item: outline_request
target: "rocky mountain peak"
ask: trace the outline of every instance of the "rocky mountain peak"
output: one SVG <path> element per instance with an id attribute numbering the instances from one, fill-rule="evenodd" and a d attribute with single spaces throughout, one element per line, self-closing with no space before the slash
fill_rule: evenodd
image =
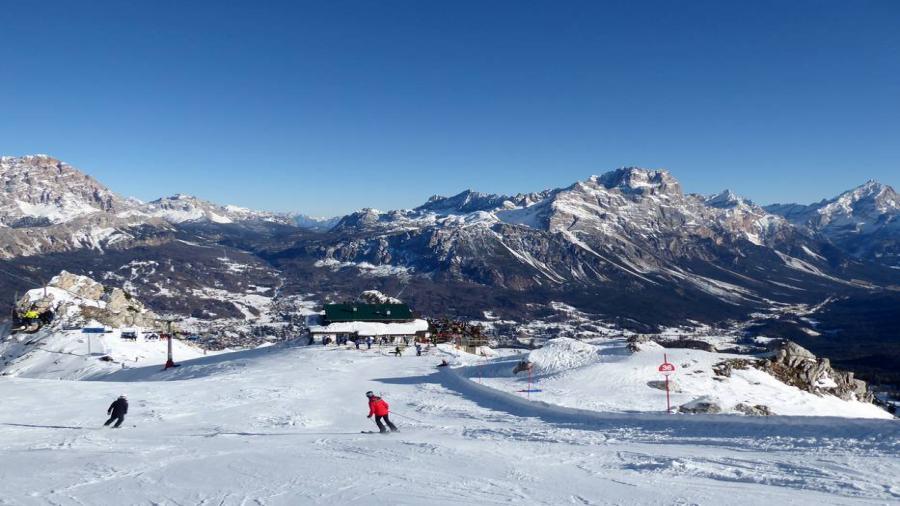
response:
<path id="1" fill-rule="evenodd" d="M 900 201 L 897 194 L 891 186 L 880 183 L 874 180 L 869 180 L 864 184 L 842 194 L 835 199 L 835 202 L 845 207 L 867 202 L 882 212 L 900 209 Z"/>
<path id="2" fill-rule="evenodd" d="M 738 195 L 729 189 L 725 189 L 720 193 L 706 197 L 705 200 L 706 204 L 712 207 L 727 209 L 738 207 L 744 205 L 752 206 L 754 204 L 749 200 Z"/>
<path id="3" fill-rule="evenodd" d="M 198 198 L 194 196 L 182 193 L 178 193 L 171 196 L 160 198 L 150 202 L 150 204 L 157 205 L 163 205 L 175 203 L 183 203 L 187 205 L 194 204 L 210 204 L 209 202 Z"/>
<path id="4" fill-rule="evenodd" d="M 900 198 L 890 186 L 871 180 L 866 183 L 851 190 L 845 192 L 833 199 L 820 202 L 809 207 L 811 216 L 806 221 L 815 226 L 822 226 L 834 224 L 846 229 L 851 223 L 856 223 L 857 227 L 863 224 L 882 223 L 895 220 L 900 210 Z"/>
<path id="5" fill-rule="evenodd" d="M 900 255 L 900 250 L 892 236 L 900 231 L 900 198 L 892 187 L 870 179 L 864 184 L 842 193 L 836 197 L 808 205 L 792 204 L 776 204 L 765 207 L 767 211 L 780 215 L 796 225 L 820 233 L 857 257 L 874 259 L 880 263 L 896 266 Z M 884 240 L 872 238 L 889 238 Z"/>
<path id="6" fill-rule="evenodd" d="M 229 223 L 253 221 L 261 221 L 285 224 L 293 224 L 293 218 L 288 215 L 254 210 L 234 205 L 221 205 L 187 194 L 179 193 L 172 196 L 158 199 L 147 204 L 146 211 L 149 215 L 160 217 L 172 223 L 193 222 L 200 221 L 224 224 Z"/>
<path id="7" fill-rule="evenodd" d="M 295 225 L 301 228 L 311 230 L 324 232 L 329 230 L 335 226 L 340 221 L 341 217 L 331 217 L 311 216 L 303 214 L 292 214 L 291 217 Z"/>
<path id="8" fill-rule="evenodd" d="M 363 208 L 355 212 L 342 217 L 334 226 L 334 230 L 362 228 L 378 223 L 382 215 L 379 210 L 372 208 Z"/>
<path id="9" fill-rule="evenodd" d="M 13 227 L 41 226 L 67 222 L 86 215 L 101 212 L 115 212 L 131 208 L 133 204 L 114 193 L 102 184 L 71 166 L 47 155 L 30 155 L 19 157 L 0 156 L 0 224 Z"/>
<path id="10" fill-rule="evenodd" d="M 680 183 L 666 170 L 655 170 L 636 167 L 624 167 L 604 174 L 600 176 L 593 176 L 589 181 L 602 185 L 608 189 L 617 189 L 624 193 L 653 195 L 657 194 L 682 195 Z"/>
<path id="11" fill-rule="evenodd" d="M 433 196 L 424 204 L 415 209 L 419 211 L 433 212 L 439 214 L 454 214 L 469 213 L 479 211 L 485 211 L 495 209 L 503 206 L 504 201 L 510 199 L 510 197 L 479 192 L 469 189 L 450 197 Z"/>
<path id="12" fill-rule="evenodd" d="M 147 207 L 149 214 L 161 217 L 169 222 L 176 223 L 195 221 L 209 221 L 215 223 L 230 223 L 234 221 L 229 217 L 226 209 L 209 202 L 193 196 L 179 193 L 175 195 L 158 199 L 148 203 Z"/>

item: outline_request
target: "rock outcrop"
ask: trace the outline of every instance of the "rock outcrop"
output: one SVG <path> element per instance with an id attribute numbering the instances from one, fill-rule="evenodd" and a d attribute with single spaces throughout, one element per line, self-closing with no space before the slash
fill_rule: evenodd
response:
<path id="1" fill-rule="evenodd" d="M 722 412 L 722 408 L 718 401 L 708 396 L 703 396 L 678 407 L 678 411 L 682 413 L 697 414 L 717 414 Z"/>
<path id="2" fill-rule="evenodd" d="M 360 299 L 366 303 L 373 304 L 403 304 L 402 300 L 385 294 L 377 290 L 366 290 L 360 295 Z"/>
<path id="3" fill-rule="evenodd" d="M 783 382 L 809 392 L 821 395 L 833 395 L 845 400 L 858 400 L 864 402 L 870 402 L 874 401 L 874 395 L 868 388 L 865 382 L 855 378 L 853 372 L 836 371 L 831 367 L 829 359 L 816 357 L 813 353 L 791 341 L 775 341 L 773 348 L 774 356 L 758 365 L 759 368 L 771 374 Z"/>
<path id="4" fill-rule="evenodd" d="M 17 302 L 17 313 L 24 314 L 28 311 L 52 315 L 50 326 L 62 326 L 83 325 L 93 321 L 115 328 L 134 326 L 152 328 L 157 325 L 159 316 L 152 312 L 130 294 L 120 288 L 108 287 L 87 277 L 63 271 L 48 282 L 46 290 L 42 288 L 30 290 Z"/>
<path id="5" fill-rule="evenodd" d="M 749 416 L 770 416 L 775 415 L 768 406 L 764 405 L 752 405 L 744 403 L 739 403 L 735 406 L 735 410 Z"/>

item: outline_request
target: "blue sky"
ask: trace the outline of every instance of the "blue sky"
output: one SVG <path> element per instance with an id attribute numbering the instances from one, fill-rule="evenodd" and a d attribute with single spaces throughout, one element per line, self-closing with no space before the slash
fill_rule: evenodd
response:
<path id="1" fill-rule="evenodd" d="M 395 208 L 415 206 L 434 193 L 450 195 L 466 188 L 503 194 L 559 187 L 617 167 L 633 165 L 671 170 L 688 192 L 711 193 L 728 187 L 761 203 L 820 200 L 873 178 L 900 187 L 900 1 L 627 1 L 551 2 L 506 1 L 212 2 L 72 2 L 0 0 L 0 154 L 48 153 L 79 167 L 120 193 L 148 199 L 179 192 L 256 208 L 333 215 L 362 207 Z"/>

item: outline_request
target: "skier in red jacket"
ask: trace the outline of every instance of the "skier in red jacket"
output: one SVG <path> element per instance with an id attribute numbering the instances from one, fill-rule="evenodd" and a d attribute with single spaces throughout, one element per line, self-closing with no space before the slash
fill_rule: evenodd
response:
<path id="1" fill-rule="evenodd" d="M 375 421 L 381 433 L 387 433 L 387 430 L 381 420 L 383 419 L 392 432 L 398 431 L 397 427 L 389 420 L 389 406 L 387 402 L 381 398 L 374 395 L 373 391 L 367 391 L 366 395 L 369 401 L 369 405 L 370 411 L 367 417 L 370 418 L 374 415 L 375 417 Z"/>

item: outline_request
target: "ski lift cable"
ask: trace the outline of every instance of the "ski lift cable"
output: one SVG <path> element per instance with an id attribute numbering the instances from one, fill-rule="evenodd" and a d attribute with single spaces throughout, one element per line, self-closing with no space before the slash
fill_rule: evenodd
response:
<path id="1" fill-rule="evenodd" d="M 394 298 L 395 298 L 399 300 L 399 298 L 405 290 L 409 285 L 408 281 L 406 282 L 404 282 L 402 287 L 401 289 Z"/>
<path id="2" fill-rule="evenodd" d="M 34 284 L 35 283 L 34 279 L 27 279 L 19 275 L 10 272 L 3 269 L 0 269 L 0 273 L 1 272 L 30 284 Z"/>

